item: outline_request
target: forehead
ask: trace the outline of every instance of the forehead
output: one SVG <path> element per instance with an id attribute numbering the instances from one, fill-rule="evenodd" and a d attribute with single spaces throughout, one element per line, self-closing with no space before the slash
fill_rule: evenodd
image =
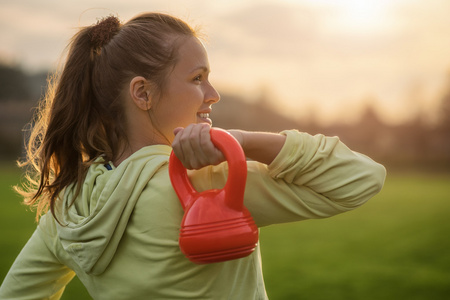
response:
<path id="1" fill-rule="evenodd" d="M 178 54 L 178 60 L 175 69 L 179 69 L 180 71 L 184 71 L 189 72 L 196 68 L 205 68 L 209 69 L 209 64 L 208 60 L 207 53 L 203 45 L 197 38 L 193 37 L 189 37 L 182 43 L 179 49 Z"/>

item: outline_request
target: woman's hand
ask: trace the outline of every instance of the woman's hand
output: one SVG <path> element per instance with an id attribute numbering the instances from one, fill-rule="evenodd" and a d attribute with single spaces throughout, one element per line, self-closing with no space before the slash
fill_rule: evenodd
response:
<path id="1" fill-rule="evenodd" d="M 210 165 L 216 165 L 224 161 L 225 158 L 221 151 L 215 147 L 211 141 L 209 132 L 211 127 L 205 123 L 200 124 L 192 124 L 184 128 L 179 127 L 174 130 L 175 138 L 172 144 L 173 149 L 176 155 L 187 169 L 198 169 Z M 284 144 L 286 137 L 280 134 L 263 132 L 254 132 L 239 130 L 228 130 L 229 133 L 235 137 L 242 147 L 246 156 L 251 159 L 268 165 L 273 161 L 280 151 Z"/>
<path id="2" fill-rule="evenodd" d="M 209 165 L 216 165 L 226 160 L 221 151 L 215 147 L 210 138 L 210 125 L 203 123 L 200 124 L 191 124 L 185 128 L 178 127 L 174 130 L 175 138 L 172 144 L 174 152 L 177 157 L 187 169 L 200 169 Z"/>

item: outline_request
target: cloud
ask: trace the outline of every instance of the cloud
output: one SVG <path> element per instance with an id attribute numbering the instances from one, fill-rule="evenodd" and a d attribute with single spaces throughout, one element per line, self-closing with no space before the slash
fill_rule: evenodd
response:
<path id="1" fill-rule="evenodd" d="M 313 11 L 309 8 L 305 6 L 293 5 L 282 3 L 277 4 L 271 3 L 256 4 L 254 3 L 238 11 L 232 12 L 220 17 L 213 29 L 221 35 L 212 33 L 215 38 L 214 42 L 218 44 L 216 48 L 236 54 L 264 57 L 279 57 L 282 59 L 292 56 L 307 56 L 311 54 L 311 46 L 317 39 L 319 29 L 318 26 L 318 20 Z"/>

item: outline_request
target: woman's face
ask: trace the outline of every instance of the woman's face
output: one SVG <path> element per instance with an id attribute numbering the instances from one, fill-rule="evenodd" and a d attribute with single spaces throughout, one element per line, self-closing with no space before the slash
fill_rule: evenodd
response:
<path id="1" fill-rule="evenodd" d="M 174 137 L 173 130 L 177 127 L 185 127 L 192 123 L 212 123 L 209 114 L 211 111 L 211 105 L 219 101 L 220 97 L 218 93 L 208 80 L 210 69 L 206 51 L 198 39 L 194 37 L 188 37 L 179 49 L 178 58 L 177 62 L 166 82 L 166 87 L 158 103 L 154 109 L 153 114 L 156 125 L 160 132 L 172 143 Z"/>

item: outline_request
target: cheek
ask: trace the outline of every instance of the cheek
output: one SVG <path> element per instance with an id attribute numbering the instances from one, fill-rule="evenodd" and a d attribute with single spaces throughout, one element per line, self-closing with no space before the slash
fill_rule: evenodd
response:
<path id="1" fill-rule="evenodd" d="M 166 124 L 170 126 L 180 126 L 184 127 L 188 125 L 193 122 L 196 122 L 197 114 L 199 107 L 188 95 L 184 95 L 180 94 L 178 97 L 174 98 L 167 102 L 160 114 L 160 120 Z"/>
<path id="2" fill-rule="evenodd" d="M 197 112 L 201 106 L 203 102 L 203 94 L 200 88 L 195 86 L 188 89 L 185 89 L 174 95 L 173 100 L 173 105 L 179 110 L 183 113 L 188 114 L 193 112 Z"/>
<path id="3" fill-rule="evenodd" d="M 203 102 L 203 92 L 199 86 L 191 85 L 173 85 L 171 89 L 167 91 L 160 103 L 162 109 L 160 111 L 160 117 L 165 119 L 166 122 L 174 123 L 187 122 L 191 123 L 197 121 L 197 113 Z"/>

